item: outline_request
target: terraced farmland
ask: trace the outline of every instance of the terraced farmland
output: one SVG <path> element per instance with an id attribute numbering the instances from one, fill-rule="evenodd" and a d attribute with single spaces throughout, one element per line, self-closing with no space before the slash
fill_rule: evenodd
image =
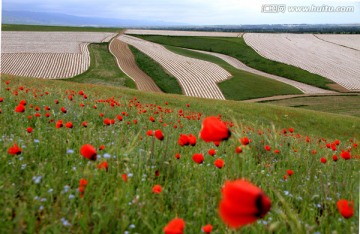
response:
<path id="1" fill-rule="evenodd" d="M 153 35 L 174 36 L 192 36 L 213 37 L 241 37 L 243 33 L 223 32 L 216 32 L 196 31 L 183 31 L 163 30 L 142 30 L 130 29 L 125 31 L 125 33 L 131 35 Z"/>
<path id="2" fill-rule="evenodd" d="M 348 48 L 324 41 L 317 38 L 311 34 L 258 34 L 248 33 L 244 35 L 245 42 L 254 49 L 261 55 L 269 59 L 299 67 L 313 73 L 318 74 L 332 80 L 347 89 L 353 91 L 360 91 L 360 51 Z"/>
<path id="3" fill-rule="evenodd" d="M 87 70 L 90 64 L 90 58 L 87 46 L 92 42 L 107 42 L 116 34 L 112 33 L 83 32 L 2 32 L 2 46 L 1 73 L 10 74 L 19 76 L 43 78 L 69 78 L 84 72 Z"/>
<path id="4" fill-rule="evenodd" d="M 118 39 L 135 47 L 159 63 L 170 73 L 177 78 L 183 89 L 185 95 L 189 96 L 219 99 L 225 99 L 225 98 L 218 86 L 217 83 L 227 79 L 232 75 L 224 69 L 217 65 L 212 63 L 179 55 L 169 51 L 161 45 L 126 35 L 120 35 Z"/>

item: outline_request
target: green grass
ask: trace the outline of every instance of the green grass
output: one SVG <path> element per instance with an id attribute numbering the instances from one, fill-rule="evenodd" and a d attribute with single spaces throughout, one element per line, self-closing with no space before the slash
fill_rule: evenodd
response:
<path id="1" fill-rule="evenodd" d="M 0 172 L 1 176 L 0 183 L 0 233 L 125 233 L 163 233 L 164 226 L 176 216 L 186 221 L 185 233 L 201 233 L 201 227 L 209 223 L 214 227 L 213 233 L 333 233 L 359 233 L 359 161 L 360 147 L 355 148 L 350 140 L 360 144 L 360 118 L 264 104 L 191 98 L 182 95 L 146 93 L 124 88 L 41 79 L 26 78 L 3 75 L 1 83 L 0 122 Z M 243 177 L 259 186 L 272 202 L 271 210 L 264 218 L 237 231 L 230 230 L 219 217 L 218 206 L 221 199 L 221 190 L 226 180 L 234 180 Z M 196 146 L 180 147 L 177 142 L 181 133 L 198 136 L 203 117 L 220 114 L 224 121 L 233 122 L 232 137 L 217 147 L 198 138 Z M 95 161 L 89 161 L 80 155 L 79 151 L 82 144 L 105 145 L 105 150 L 96 150 L 100 157 Z M 354 200 L 354 216 L 345 220 L 337 210 L 336 204 L 339 199 Z M 331 155 L 340 154 L 340 150 L 351 147 L 352 159 L 346 161 L 339 157 L 339 161 L 333 163 Z M 234 148 L 240 145 L 239 138 L 248 136 L 252 141 L 248 146 L 244 146 L 241 154 L 234 154 Z M 161 129 L 165 137 L 164 142 L 148 136 L 145 131 Z M 80 198 L 78 188 L 81 177 L 89 181 L 84 197 Z M 202 165 L 195 164 L 191 158 L 194 153 L 203 153 L 206 159 Z M 13 156 L 6 152 L 16 142 L 22 149 L 21 155 Z M 57 120 L 73 122 L 74 128 L 54 128 Z M 114 125 L 104 126 L 104 118 L 115 118 L 125 112 L 121 122 L 116 120 Z M 14 110 L 20 100 L 27 100 L 25 113 L 15 113 Z M 326 142 L 341 141 L 336 152 L 325 147 Z M 214 166 L 214 159 L 223 158 L 226 167 L 219 169 Z M 159 183 L 163 188 L 162 194 L 152 194 L 152 186 Z M 106 160 L 110 166 L 108 172 L 98 169 L 97 165 Z M 284 182 L 283 177 L 289 168 L 295 173 Z M 294 134 L 283 134 L 281 129 L 294 127 Z M 210 148 L 216 148 L 216 154 L 213 158 L 206 154 Z M 87 95 L 87 100 L 76 94 L 81 90 Z M 319 163 L 322 156 L 328 159 L 326 164 Z M 129 175 L 126 183 L 121 179 L 124 173 Z M 271 145 L 271 152 L 264 150 L 264 145 Z M 63 105 L 67 110 L 66 115 L 59 110 Z M 80 126 L 83 121 L 89 122 L 87 128 Z M 28 127 L 34 128 L 31 134 L 25 132 Z M 173 156 L 177 153 L 181 154 L 179 161 Z M 69 93 L 74 93 L 72 101 L 68 99 Z M 274 154 L 273 149 L 280 149 L 280 154 Z M 150 116 L 156 118 L 155 122 L 148 121 Z M 45 111 L 44 106 L 49 106 L 51 110 Z M 40 113 L 41 117 L 35 117 L 34 113 Z M 160 176 L 154 176 L 158 169 Z"/>
<path id="2" fill-rule="evenodd" d="M 135 35 L 138 37 L 150 41 L 166 45 L 170 45 L 178 47 L 188 48 L 220 53 L 234 57 L 250 67 L 272 74 L 287 78 L 325 89 L 331 89 L 326 85 L 334 83 L 334 82 L 321 76 L 309 72 L 294 66 L 281 63 L 267 59 L 261 56 L 249 46 L 245 42 L 243 38 L 221 38 L 201 37 L 169 36 Z"/>
<path id="3" fill-rule="evenodd" d="M 93 43 L 89 45 L 90 57 L 91 58 L 90 63 L 91 63 L 89 69 L 85 72 L 74 77 L 73 78 L 65 79 L 64 80 L 73 82 L 95 84 L 104 84 L 114 86 L 123 86 L 131 88 L 136 89 L 136 85 L 134 81 L 121 71 L 118 66 L 115 59 L 108 49 L 109 43 Z"/>
<path id="4" fill-rule="evenodd" d="M 80 27 L 60 26 L 53 26 L 33 25 L 28 25 L 8 24 L 2 24 L 2 31 L 64 31 L 85 32 L 119 32 L 123 29 L 119 28 L 115 28 L 95 27 Z"/>
<path id="5" fill-rule="evenodd" d="M 251 73 L 237 69 L 233 67 L 221 59 L 213 56 L 184 49 L 172 46 L 164 46 L 169 50 L 181 55 L 211 62 L 219 65 L 232 74 L 232 78 L 222 82 L 218 84 L 219 87 L 227 100 L 243 100 L 264 97 L 274 96 L 278 95 L 297 94 L 302 94 L 301 91 L 289 85 L 267 78 Z"/>
<path id="6" fill-rule="evenodd" d="M 129 46 L 130 50 L 131 50 L 135 57 L 135 60 L 140 69 L 153 79 L 156 84 L 163 92 L 168 93 L 178 94 L 182 94 L 182 90 L 176 78 L 170 74 L 166 71 L 164 69 L 161 65 L 152 59 L 148 56 L 132 46 Z"/>
<path id="7" fill-rule="evenodd" d="M 300 97 L 288 99 L 281 100 L 271 101 L 265 103 L 276 105 L 293 107 L 319 111 L 346 115 L 350 115 L 360 117 L 360 95 L 353 96 L 347 95 L 345 96 L 329 96 L 307 97 Z"/>

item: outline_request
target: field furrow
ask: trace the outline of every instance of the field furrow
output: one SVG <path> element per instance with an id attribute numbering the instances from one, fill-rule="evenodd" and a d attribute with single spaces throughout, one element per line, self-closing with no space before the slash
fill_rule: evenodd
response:
<path id="1" fill-rule="evenodd" d="M 329 42 L 335 44 L 343 46 L 349 48 L 355 49 L 360 51 L 360 37 L 359 35 L 347 34 L 314 34 L 314 36 L 321 40 Z"/>
<path id="2" fill-rule="evenodd" d="M 110 44 L 110 52 L 114 55 L 117 60 L 118 65 L 121 70 L 135 81 L 138 90 L 144 91 L 157 92 L 161 92 L 160 88 L 158 87 L 152 79 L 137 66 L 134 56 L 130 50 L 127 44 L 115 38 Z"/>
<path id="3" fill-rule="evenodd" d="M 223 60 L 232 66 L 238 69 L 243 70 L 248 72 L 266 77 L 272 79 L 288 84 L 298 89 L 304 93 L 307 94 L 320 94 L 329 93 L 333 93 L 335 92 L 319 88 L 299 82 L 274 75 L 257 70 L 253 68 L 249 67 L 235 58 L 227 55 L 213 52 L 210 52 L 198 50 L 191 50 L 198 52 L 211 55 L 219 58 Z"/>
<path id="4" fill-rule="evenodd" d="M 248 33 L 244 35 L 245 42 L 254 49 L 261 55 L 269 59 L 296 66 L 313 73 L 318 74 L 331 80 L 351 91 L 360 91 L 360 51 L 349 48 L 324 41 L 317 38 L 311 34 L 265 34 L 261 33 L 257 34 L 252 33 Z"/>
<path id="5" fill-rule="evenodd" d="M 126 34 L 133 35 L 154 35 L 175 36 L 196 36 L 215 37 L 241 37 L 243 33 L 227 32 L 216 32 L 196 31 L 182 31 L 162 30 L 145 30 L 129 29 L 125 31 Z"/>
<path id="6" fill-rule="evenodd" d="M 117 38 L 126 43 L 135 47 L 153 59 L 164 67 L 172 75 L 177 78 L 184 91 L 185 95 L 198 97 L 220 99 L 226 99 L 217 85 L 217 83 L 227 79 L 231 76 L 231 74 L 219 66 L 215 64 L 208 62 L 179 55 L 168 50 L 164 47 L 158 44 L 146 41 L 141 39 L 126 35 L 122 35 Z"/>

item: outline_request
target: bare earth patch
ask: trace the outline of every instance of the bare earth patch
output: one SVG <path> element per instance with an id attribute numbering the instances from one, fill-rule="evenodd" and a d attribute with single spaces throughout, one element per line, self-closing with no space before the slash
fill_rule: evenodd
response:
<path id="1" fill-rule="evenodd" d="M 135 47 L 153 59 L 160 64 L 171 74 L 178 80 L 180 85 L 181 85 L 185 95 L 197 97 L 217 99 L 225 99 L 225 98 L 218 86 L 217 83 L 227 79 L 231 76 L 231 74 L 216 64 L 179 55 L 168 50 L 161 45 L 127 35 L 121 35 L 117 38 L 126 43 Z"/>
<path id="2" fill-rule="evenodd" d="M 318 74 L 331 80 L 351 91 L 360 91 L 360 51 L 359 51 L 332 43 L 321 40 L 311 34 L 285 34 L 245 33 L 244 38 L 245 42 L 255 50 L 262 56 L 272 60 L 299 67 L 313 73 Z"/>

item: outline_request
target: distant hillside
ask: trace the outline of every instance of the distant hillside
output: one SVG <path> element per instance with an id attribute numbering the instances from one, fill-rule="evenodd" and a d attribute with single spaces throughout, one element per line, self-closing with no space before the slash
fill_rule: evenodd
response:
<path id="1" fill-rule="evenodd" d="M 20 24 L 39 25 L 74 26 L 93 26 L 116 27 L 138 27 L 159 26 L 157 27 L 166 26 L 174 26 L 187 25 L 185 24 L 175 23 L 171 22 L 159 21 L 132 20 L 126 19 L 100 18 L 92 17 L 82 17 L 64 14 L 56 13 L 33 12 L 25 11 L 5 11 L 5 9 L 2 13 L 2 24 Z"/>

